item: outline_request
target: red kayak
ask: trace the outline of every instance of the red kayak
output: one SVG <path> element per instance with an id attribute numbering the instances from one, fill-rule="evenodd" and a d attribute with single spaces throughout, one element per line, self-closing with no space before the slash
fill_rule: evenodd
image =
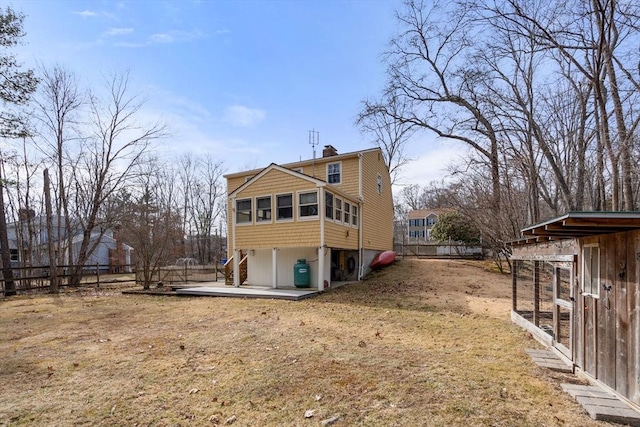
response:
<path id="1" fill-rule="evenodd" d="M 375 256 L 373 260 L 370 265 L 371 268 L 377 268 L 386 266 L 394 262 L 397 254 L 395 251 L 385 251 Z"/>

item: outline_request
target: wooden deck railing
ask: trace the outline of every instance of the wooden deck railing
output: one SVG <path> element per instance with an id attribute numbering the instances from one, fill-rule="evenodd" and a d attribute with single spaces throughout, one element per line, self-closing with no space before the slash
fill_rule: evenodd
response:
<path id="1" fill-rule="evenodd" d="M 225 285 L 234 285 L 234 273 L 233 262 L 234 256 L 231 256 L 224 265 L 225 275 Z M 240 250 L 240 256 L 239 269 L 240 279 L 239 284 L 242 285 L 246 281 L 248 273 L 247 260 L 248 256 L 243 254 Z"/>

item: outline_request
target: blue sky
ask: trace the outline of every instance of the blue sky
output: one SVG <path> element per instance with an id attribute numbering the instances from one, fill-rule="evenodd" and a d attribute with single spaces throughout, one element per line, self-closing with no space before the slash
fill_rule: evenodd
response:
<path id="1" fill-rule="evenodd" d="M 95 87 L 110 73 L 130 70 L 132 87 L 142 92 L 147 100 L 144 111 L 145 119 L 164 121 L 172 134 L 157 149 L 171 155 L 189 152 L 196 154 L 208 152 L 224 160 L 228 171 L 311 158 L 312 149 L 308 142 L 311 128 L 319 131 L 320 145 L 331 144 L 342 153 L 371 147 L 370 137 L 361 134 L 353 124 L 363 99 L 376 96 L 384 86 L 385 76 L 381 57 L 396 29 L 395 12 L 401 2 L 391 0 L 333 1 L 62 1 L 24 0 L 11 5 L 25 14 L 26 45 L 20 47 L 20 59 L 28 66 L 58 64 L 75 73 L 83 85 Z M 421 134 L 412 142 L 410 154 L 417 160 L 405 169 L 405 182 L 422 184 L 444 177 L 443 164 L 460 150 L 435 142 L 433 137 Z"/>

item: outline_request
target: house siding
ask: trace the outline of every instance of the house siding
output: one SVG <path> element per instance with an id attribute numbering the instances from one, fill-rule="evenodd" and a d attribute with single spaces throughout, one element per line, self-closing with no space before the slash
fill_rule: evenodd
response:
<path id="1" fill-rule="evenodd" d="M 271 170 L 256 182 L 249 185 L 236 195 L 236 199 L 253 198 L 252 209 L 255 214 L 255 197 L 270 195 L 274 196 L 272 200 L 272 214 L 274 221 L 270 223 L 255 223 L 255 215 L 253 215 L 254 224 L 236 225 L 235 245 L 240 249 L 254 249 L 280 247 L 301 247 L 318 246 L 320 241 L 320 232 L 319 219 L 297 220 L 298 208 L 297 191 L 317 191 L 318 189 L 315 183 L 277 170 Z M 275 222 L 276 203 L 275 194 L 293 193 L 294 221 L 280 222 Z M 229 254 L 233 254 L 233 230 L 230 230 Z M 233 220 L 233 202 L 229 202 L 229 218 Z M 240 186 L 245 182 L 242 178 Z"/>
<path id="2" fill-rule="evenodd" d="M 358 229 L 349 226 L 329 221 L 325 221 L 325 242 L 328 247 L 344 249 L 358 249 Z"/>
<path id="3" fill-rule="evenodd" d="M 363 226 L 363 243 L 364 249 L 372 249 L 381 251 L 393 249 L 393 201 L 389 174 L 381 152 L 377 151 L 362 152 L 362 175 L 363 201 L 361 219 Z M 377 192 L 377 177 L 379 173 L 382 178 L 382 195 Z"/>

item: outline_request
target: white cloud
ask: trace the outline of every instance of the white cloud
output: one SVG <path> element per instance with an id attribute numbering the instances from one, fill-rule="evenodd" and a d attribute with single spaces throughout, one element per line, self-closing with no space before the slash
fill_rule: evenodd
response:
<path id="1" fill-rule="evenodd" d="M 111 28 L 102 34 L 105 36 L 117 36 L 129 34 L 134 32 L 134 28 Z"/>
<path id="2" fill-rule="evenodd" d="M 117 18 L 114 14 L 104 11 L 96 11 L 84 10 L 82 11 L 77 11 L 71 12 L 75 15 L 81 16 L 83 18 L 91 18 L 100 17 L 105 18 L 111 20 L 117 20 Z"/>
<path id="3" fill-rule="evenodd" d="M 153 43 L 169 43 L 173 42 L 174 38 L 171 34 L 167 33 L 157 33 L 159 34 L 154 34 L 150 36 L 149 40 Z"/>
<path id="4" fill-rule="evenodd" d="M 173 30 L 168 32 L 152 34 L 149 38 L 150 43 L 165 43 L 182 42 L 189 41 L 203 37 L 203 33 L 199 30 L 187 31 Z"/>
<path id="5" fill-rule="evenodd" d="M 93 17 L 98 16 L 98 13 L 92 11 L 86 10 L 82 11 L 80 11 L 74 12 L 72 13 L 81 16 L 84 18 Z"/>
<path id="6" fill-rule="evenodd" d="M 262 121 L 266 118 L 266 112 L 259 109 L 254 109 L 239 105 L 234 105 L 226 108 L 224 116 L 225 121 L 235 126 L 244 127 L 250 127 L 255 125 Z"/>

